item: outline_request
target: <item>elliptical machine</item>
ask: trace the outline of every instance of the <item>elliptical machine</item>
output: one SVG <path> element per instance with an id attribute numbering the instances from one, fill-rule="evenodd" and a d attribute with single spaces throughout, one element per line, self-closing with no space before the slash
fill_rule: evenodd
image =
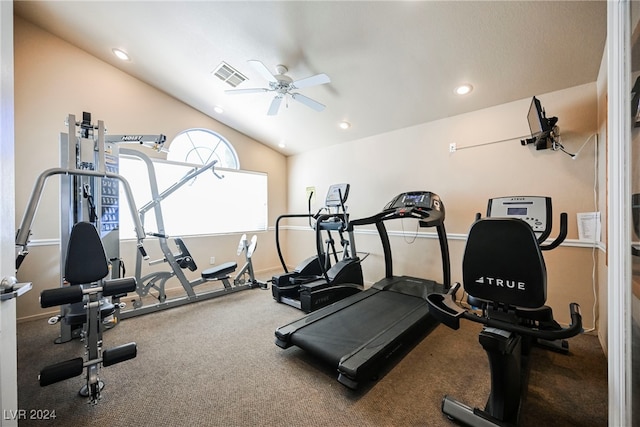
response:
<path id="1" fill-rule="evenodd" d="M 556 347 L 566 351 L 565 340 L 582 332 L 582 323 L 579 304 L 570 303 L 571 326 L 563 328 L 554 321 L 550 307 L 546 306 L 546 268 L 541 250 L 557 247 L 566 236 L 566 213 L 561 214 L 561 234 L 549 245 L 541 245 L 550 232 L 551 199 L 543 197 L 513 197 L 490 200 L 487 218 L 478 218 L 470 228 L 463 258 L 463 287 L 468 296 L 467 301 L 475 310 L 462 307 L 455 300 L 455 292 L 460 284 L 447 294 L 431 294 L 427 297 L 430 313 L 448 327 L 457 330 L 461 318 L 485 325 L 478 338 L 488 357 L 491 375 L 491 391 L 484 409 L 472 408 L 447 396 L 443 398 L 441 410 L 450 418 L 470 426 L 513 426 L 518 424 L 522 394 L 526 384 L 524 372 L 530 344 L 539 341 L 562 344 Z"/>
<path id="2" fill-rule="evenodd" d="M 364 290 L 364 282 L 361 265 L 361 259 L 357 256 L 353 231 L 349 226 L 349 216 L 344 205 L 350 189 L 350 184 L 333 184 L 328 190 L 324 207 L 312 215 L 310 206 L 312 193 L 309 197 L 309 214 L 286 214 L 279 216 L 276 222 L 276 244 L 281 263 L 286 273 L 272 277 L 272 295 L 276 301 L 292 306 L 308 313 Z M 279 223 L 283 218 L 307 217 L 311 226 L 315 231 L 317 254 L 302 261 L 293 271 L 289 272 L 283 259 L 279 242 Z M 338 232 L 342 248 L 342 257 L 338 258 L 332 231 Z M 325 208 L 329 213 L 320 214 Z M 323 231 L 327 233 L 323 242 Z M 344 238 L 346 230 L 349 238 Z"/>

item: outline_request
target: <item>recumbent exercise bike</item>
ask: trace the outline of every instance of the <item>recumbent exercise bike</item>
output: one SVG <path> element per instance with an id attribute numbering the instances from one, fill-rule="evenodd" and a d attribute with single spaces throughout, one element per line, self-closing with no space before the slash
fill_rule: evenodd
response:
<path id="1" fill-rule="evenodd" d="M 468 425 L 476 426 L 517 425 L 523 388 L 522 369 L 527 347 L 536 339 L 551 341 L 564 340 L 582 332 L 582 322 L 579 305 L 575 303 L 570 304 L 571 324 L 568 328 L 546 327 L 551 308 L 545 306 L 547 275 L 540 245 L 533 228 L 525 221 L 515 218 L 489 218 L 477 219 L 470 229 L 463 258 L 463 285 L 472 306 L 479 308 L 479 314 L 459 306 L 454 300 L 456 288 L 448 294 L 432 294 L 427 297 L 431 314 L 448 327 L 458 329 L 461 318 L 485 325 L 479 336 L 479 341 L 487 353 L 491 375 L 491 391 L 484 410 L 470 407 L 447 396 L 442 400 L 442 410 L 448 417 Z"/>

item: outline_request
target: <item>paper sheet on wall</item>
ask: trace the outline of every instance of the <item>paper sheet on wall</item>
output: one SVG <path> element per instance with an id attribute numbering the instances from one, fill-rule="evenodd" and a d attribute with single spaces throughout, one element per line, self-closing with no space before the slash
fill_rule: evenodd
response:
<path id="1" fill-rule="evenodd" d="M 586 213 L 577 213 L 577 217 L 578 231 L 579 239 L 592 242 L 596 242 L 600 241 L 601 226 L 600 217 L 600 212 L 588 212 Z"/>

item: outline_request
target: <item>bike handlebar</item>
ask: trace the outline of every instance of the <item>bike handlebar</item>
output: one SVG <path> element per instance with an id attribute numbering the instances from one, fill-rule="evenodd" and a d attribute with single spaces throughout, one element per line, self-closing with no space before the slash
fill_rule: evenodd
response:
<path id="1" fill-rule="evenodd" d="M 470 312 L 457 305 L 453 299 L 453 294 L 436 294 L 427 295 L 427 300 L 431 314 L 447 326 L 453 329 L 459 329 L 459 319 L 462 318 L 491 327 L 503 330 L 546 340 L 556 340 L 569 338 L 583 332 L 582 325 L 582 317 L 580 311 L 580 306 L 576 303 L 570 303 L 569 307 L 571 318 L 571 323 L 569 327 L 556 330 L 543 330 L 526 327 L 518 324 L 513 323 L 478 315 Z"/>

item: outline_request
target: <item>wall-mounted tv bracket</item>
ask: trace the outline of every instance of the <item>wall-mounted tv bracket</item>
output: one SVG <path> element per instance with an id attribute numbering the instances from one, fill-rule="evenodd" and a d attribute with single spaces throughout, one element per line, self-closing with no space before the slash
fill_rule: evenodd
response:
<path id="1" fill-rule="evenodd" d="M 531 134 L 531 138 L 522 139 L 520 144 L 525 145 L 534 144 L 537 150 L 541 150 L 551 148 L 557 150 L 563 148 L 559 141 L 559 129 L 557 125 L 558 117 L 551 117 L 547 118 L 546 113 L 539 100 L 533 96 L 527 116 Z"/>

